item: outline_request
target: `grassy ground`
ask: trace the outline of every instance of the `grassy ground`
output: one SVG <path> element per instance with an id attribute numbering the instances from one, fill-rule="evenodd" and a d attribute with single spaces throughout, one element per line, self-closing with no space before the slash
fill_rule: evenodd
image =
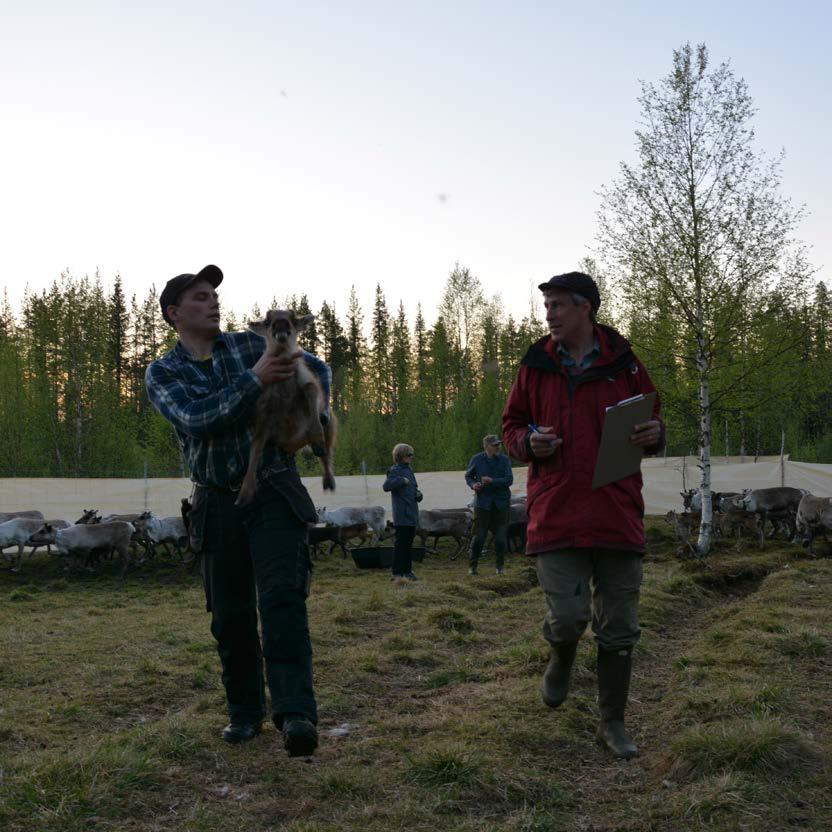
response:
<path id="1" fill-rule="evenodd" d="M 643 638 L 637 652 L 629 722 L 643 755 L 633 762 L 614 762 L 593 743 L 597 712 L 592 639 L 582 641 L 571 697 L 558 712 L 543 707 L 537 689 L 548 651 L 539 631 L 545 604 L 529 561 L 517 555 L 503 576 L 466 577 L 464 563 L 441 554 L 420 566 L 421 582 L 397 588 L 381 572 L 361 571 L 340 558 L 319 560 L 310 603 L 322 737 L 320 752 L 310 761 L 288 759 L 272 726 L 246 747 L 228 747 L 218 737 L 225 718 L 218 669 L 199 582 L 178 563 L 162 561 L 134 570 L 123 586 L 113 565 L 95 576 L 65 578 L 45 555 L 25 562 L 22 575 L 0 572 L 0 828 L 10 832 L 198 830 L 432 830 L 816 830 L 832 828 L 830 623 L 831 559 L 806 560 L 800 548 L 768 542 L 763 552 L 718 552 L 705 563 L 678 560 L 662 524 L 651 522 L 642 603 Z"/>

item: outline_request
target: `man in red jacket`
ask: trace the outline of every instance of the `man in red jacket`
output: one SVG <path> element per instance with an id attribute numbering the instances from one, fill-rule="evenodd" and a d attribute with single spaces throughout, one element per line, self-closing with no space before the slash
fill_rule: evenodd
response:
<path id="1" fill-rule="evenodd" d="M 606 408 L 634 395 L 655 391 L 654 385 L 626 339 L 611 328 L 596 323 L 600 294 L 591 276 L 571 271 L 541 284 L 550 335 L 533 344 L 524 357 L 503 413 L 503 438 L 511 456 L 529 461 L 527 488 L 527 554 L 536 556 L 537 570 L 548 608 L 542 631 L 552 648 L 542 684 L 543 701 L 555 709 L 565 700 L 578 642 L 590 621 L 598 647 L 597 667 L 600 715 L 597 739 L 617 757 L 631 758 L 639 751 L 624 729 L 624 714 L 629 690 L 632 650 L 639 637 L 638 603 L 645 546 L 641 474 L 636 474 L 595 490 L 591 487 Z M 636 427 L 629 441 L 653 454 L 665 445 L 658 395 L 652 419 Z"/>

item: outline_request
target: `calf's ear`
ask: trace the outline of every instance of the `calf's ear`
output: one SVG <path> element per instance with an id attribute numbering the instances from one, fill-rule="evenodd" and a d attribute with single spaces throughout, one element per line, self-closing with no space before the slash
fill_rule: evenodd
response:
<path id="1" fill-rule="evenodd" d="M 301 331 L 305 329 L 314 321 L 315 317 L 313 314 L 308 314 L 296 319 L 295 317 L 294 322 L 295 326 L 298 331 Z"/>

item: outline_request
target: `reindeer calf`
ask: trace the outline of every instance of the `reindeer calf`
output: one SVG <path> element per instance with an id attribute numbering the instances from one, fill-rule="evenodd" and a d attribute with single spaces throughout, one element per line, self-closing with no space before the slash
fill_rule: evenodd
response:
<path id="1" fill-rule="evenodd" d="M 325 490 L 335 490 L 335 484 L 332 459 L 336 428 L 334 414 L 330 414 L 330 420 L 326 426 L 321 425 L 320 414 L 324 407 L 323 394 L 319 381 L 302 358 L 296 360 L 296 373 L 290 378 L 267 385 L 259 397 L 256 411 L 255 430 L 247 471 L 243 481 L 237 503 L 242 504 L 249 501 L 255 493 L 257 469 L 266 443 L 272 441 L 285 452 L 293 453 L 308 444 L 322 448 L 323 486 Z M 314 319 L 313 314 L 298 318 L 292 310 L 270 310 L 263 321 L 249 322 L 249 329 L 265 338 L 267 352 L 273 355 L 290 354 L 298 350 L 297 337 Z"/>
<path id="2" fill-rule="evenodd" d="M 701 520 L 701 512 L 684 512 L 680 513 L 673 510 L 667 512 L 664 519 L 674 530 L 677 540 L 686 540 L 695 532 L 699 525 Z"/>

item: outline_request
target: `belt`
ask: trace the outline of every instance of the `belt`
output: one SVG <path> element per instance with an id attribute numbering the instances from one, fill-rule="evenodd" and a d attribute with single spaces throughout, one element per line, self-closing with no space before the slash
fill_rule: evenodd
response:
<path id="1" fill-rule="evenodd" d="M 223 486 L 203 484 L 198 482 L 194 482 L 195 487 L 220 493 L 238 493 L 242 485 L 227 486 Z"/>

